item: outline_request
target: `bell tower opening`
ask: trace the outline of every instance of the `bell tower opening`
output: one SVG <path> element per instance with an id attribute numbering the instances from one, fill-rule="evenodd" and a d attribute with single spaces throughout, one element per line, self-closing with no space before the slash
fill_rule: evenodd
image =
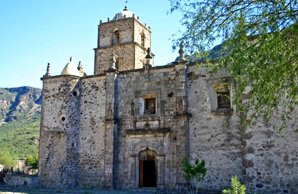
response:
<path id="1" fill-rule="evenodd" d="M 120 43 L 120 34 L 118 29 L 116 29 L 113 31 L 112 40 L 112 44 L 115 45 L 119 43 Z"/>
<path id="2" fill-rule="evenodd" d="M 104 22 L 101 20 L 98 26 L 98 41 L 97 48 L 94 49 L 95 51 L 94 74 L 96 75 L 105 73 L 110 67 L 112 63 L 111 56 L 113 52 L 116 53 L 119 59 L 117 69 L 119 72 L 124 71 L 136 69 L 143 69 L 144 65 L 143 64 L 146 54 L 146 49 L 151 46 L 151 32 L 150 27 L 142 23 L 140 18 L 126 8 L 118 13 L 111 19 L 108 18 L 106 22 Z"/>
<path id="3" fill-rule="evenodd" d="M 116 69 L 119 69 L 119 59 L 116 55 L 116 59 L 115 64 Z"/>
<path id="4" fill-rule="evenodd" d="M 157 187 L 157 171 L 156 152 L 147 148 L 147 149 L 140 152 L 139 157 L 139 186 L 142 187 Z"/>
<path id="5" fill-rule="evenodd" d="M 141 46 L 145 47 L 145 33 L 143 31 L 141 34 Z"/>

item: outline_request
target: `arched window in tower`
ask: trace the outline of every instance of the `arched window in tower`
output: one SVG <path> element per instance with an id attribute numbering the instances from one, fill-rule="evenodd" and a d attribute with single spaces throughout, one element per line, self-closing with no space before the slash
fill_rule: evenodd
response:
<path id="1" fill-rule="evenodd" d="M 141 34 L 141 44 L 144 48 L 145 46 L 145 35 L 143 31 Z"/>
<path id="2" fill-rule="evenodd" d="M 115 65 L 116 69 L 119 70 L 119 59 L 117 55 L 116 57 L 115 60 L 116 58 Z"/>
<path id="3" fill-rule="evenodd" d="M 120 41 L 120 34 L 118 29 L 116 29 L 113 31 L 112 44 L 114 45 L 119 43 Z"/>

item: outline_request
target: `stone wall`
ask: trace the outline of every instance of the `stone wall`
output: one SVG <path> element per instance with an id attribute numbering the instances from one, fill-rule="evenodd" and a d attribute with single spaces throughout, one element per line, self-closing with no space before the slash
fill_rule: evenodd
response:
<path id="1" fill-rule="evenodd" d="M 279 122 L 273 118 L 273 120 L 265 124 L 259 120 L 255 126 L 247 128 L 245 132 L 245 156 L 244 160 L 245 176 L 245 181 L 249 189 L 254 192 L 259 193 L 298 193 L 298 178 L 297 174 L 298 170 L 298 153 L 297 149 L 298 145 L 298 133 L 294 131 L 298 126 L 298 110 L 297 108 L 291 116 L 291 121 L 287 123 L 289 127 L 280 132 L 272 128 Z"/>
<path id="2" fill-rule="evenodd" d="M 143 67 L 144 61 L 146 54 L 146 49 L 151 46 L 151 33 L 149 29 L 142 24 L 135 18 L 126 18 L 128 19 L 123 19 L 104 23 L 100 24 L 98 30 L 99 30 L 98 37 L 98 48 L 95 49 L 95 74 L 99 74 L 103 73 L 111 67 L 113 54 L 114 52 L 117 63 L 117 67 L 119 71 L 124 71 Z M 115 40 L 115 31 L 119 32 L 119 40 Z M 144 37 L 144 43 L 142 43 L 142 34 Z"/>
<path id="3" fill-rule="evenodd" d="M 134 20 L 134 42 L 138 43 L 140 45 L 144 48 L 152 47 L 151 46 L 151 31 L 137 20 Z M 143 34 L 145 38 L 144 41 L 144 45 L 142 45 L 141 36 Z"/>
<path id="4" fill-rule="evenodd" d="M 118 61 L 118 67 L 119 71 L 123 71 L 127 70 L 134 69 L 135 53 L 135 47 L 137 47 L 133 44 L 120 44 L 112 47 L 102 49 L 98 49 L 94 52 L 96 52 L 96 71 L 95 69 L 96 74 L 100 74 L 103 73 L 111 67 L 113 59 L 113 51 Z"/>
<path id="5" fill-rule="evenodd" d="M 240 119 L 244 119 L 233 102 L 236 85 L 235 81 L 223 70 L 216 74 L 212 74 L 205 68 L 188 63 L 180 56 L 178 61 L 166 66 L 143 68 L 147 48 L 151 46 L 151 29 L 142 24 L 136 16 L 121 19 L 109 21 L 98 25 L 98 41 L 95 49 L 94 75 L 80 78 L 75 76 L 51 76 L 43 78 L 43 93 L 39 156 L 39 181 L 42 186 L 51 187 L 73 187 L 122 188 L 129 189 L 144 186 L 144 161 L 150 162 L 150 169 L 156 173 L 156 188 L 177 190 L 186 186 L 182 169 L 182 161 L 185 157 L 192 163 L 199 159 L 206 161 L 207 175 L 201 186 L 208 190 L 221 190 L 230 185 L 230 178 L 236 174 L 248 187 L 249 191 L 260 193 L 298 193 L 298 133 L 293 132 L 298 126 L 297 109 L 293 114 L 286 130 L 280 133 L 273 129 L 278 120 L 274 118 L 270 123 L 259 122 L 253 127 L 243 127 Z M 113 56 L 116 63 L 116 70 L 112 68 Z"/>
<path id="6" fill-rule="evenodd" d="M 190 155 L 190 159 L 193 163 L 196 160 L 205 160 L 207 169 L 208 169 L 207 175 L 202 185 L 204 188 L 213 189 L 221 189 L 224 187 L 229 186 L 229 183 L 231 176 L 236 175 L 240 178 L 242 178 L 242 158 L 241 149 L 242 145 L 239 115 L 237 113 L 235 109 L 224 112 L 212 108 L 216 102 L 210 92 L 213 88 L 214 83 L 221 82 L 221 79 L 226 77 L 226 74 L 218 75 L 212 75 L 204 68 L 199 69 L 195 66 L 190 66 L 188 73 L 189 82 L 188 83 L 188 97 L 189 111 L 192 116 L 189 121 Z"/>
<path id="7" fill-rule="evenodd" d="M 134 65 L 135 63 L 134 69 L 138 69 L 143 68 L 143 64 L 145 64 L 145 57 L 147 53 L 148 52 L 146 52 L 149 47 L 151 47 L 151 31 L 137 20 L 134 20 L 134 42 L 136 43 L 135 46 L 135 50 L 134 57 L 135 55 L 135 60 Z M 142 33 L 144 37 L 144 42 L 142 45 Z"/>
<path id="8" fill-rule="evenodd" d="M 43 89 L 43 100 L 41 124 L 39 154 L 40 155 L 39 162 L 39 176 L 41 185 L 52 187 L 53 186 L 62 187 L 66 185 L 73 186 L 77 184 L 78 162 L 78 148 L 74 147 L 74 145 L 77 141 L 79 129 L 79 102 L 75 93 L 78 81 L 77 77 L 67 76 L 59 76 L 44 80 Z"/>
<path id="9" fill-rule="evenodd" d="M 297 147 L 298 134 L 293 131 L 297 125 L 297 111 L 293 114 L 289 129 L 280 134 L 273 129 L 274 122 L 264 124 L 260 122 L 251 128 L 242 128 L 240 124 L 240 115 L 232 101 L 230 109 L 222 111 L 218 109 L 215 85 L 223 82 L 229 85 L 232 97 L 235 89 L 235 82 L 224 72 L 214 75 L 210 74 L 207 69 L 180 63 L 166 66 L 118 72 L 116 71 L 107 72 L 103 75 L 92 76 L 80 78 L 69 76 L 60 76 L 44 79 L 44 89 L 40 146 L 40 162 L 39 171 L 40 183 L 45 186 L 54 187 L 71 187 L 75 186 L 84 187 L 109 188 L 138 188 L 140 184 L 140 153 L 150 149 L 155 155 L 158 188 L 177 189 L 185 186 L 182 169 L 182 158 L 188 158 L 192 162 L 198 159 L 205 159 L 208 172 L 202 186 L 206 189 L 215 189 L 220 190 L 229 186 L 231 177 L 237 175 L 248 187 L 249 191 L 265 193 L 297 193 L 297 176 L 298 156 Z M 154 98 L 156 107 L 155 114 L 148 114 L 144 112 L 145 98 Z"/>
<path id="10" fill-rule="evenodd" d="M 98 28 L 98 37 L 99 35 L 98 42 L 98 48 L 102 48 L 107 47 L 112 45 L 113 33 L 117 30 L 119 31 L 119 35 L 120 41 L 121 44 L 133 42 L 133 30 L 134 20 L 130 18 L 126 18 L 128 19 L 123 19 L 115 21 L 108 22 L 100 24 Z"/>
<path id="11" fill-rule="evenodd" d="M 183 110 L 181 115 L 178 115 L 177 108 L 177 102 L 180 97 L 185 96 L 185 87 L 180 85 L 185 83 L 180 78 L 179 73 L 184 78 L 184 67 L 181 72 L 174 66 L 162 69 L 154 68 L 147 70 L 143 70 L 120 73 L 118 80 L 118 96 L 117 100 L 119 124 L 118 144 L 117 145 L 119 150 L 115 169 L 117 169 L 117 187 L 122 188 L 135 188 L 139 187 L 139 156 L 140 152 L 146 149 L 154 150 L 157 154 L 157 170 L 158 174 L 157 183 L 157 188 L 163 188 L 174 189 L 180 185 L 184 184 L 181 168 L 182 159 L 186 156 L 186 143 L 187 138 L 186 127 L 187 116 Z M 148 94 L 156 97 L 156 114 L 148 115 L 144 114 L 140 114 L 140 98 L 145 98 Z"/>
<path id="12" fill-rule="evenodd" d="M 225 187 L 229 187 L 229 179 L 236 174 L 247 186 L 250 192 L 263 193 L 297 193 L 297 179 L 298 157 L 297 146 L 298 134 L 294 131 L 297 126 L 297 110 L 291 116 L 291 120 L 288 124 L 289 128 L 280 133 L 272 127 L 280 122 L 274 119 L 265 125 L 260 119 L 255 126 L 241 128 L 240 114 L 233 104 L 232 111 L 226 112 L 216 111 L 216 101 L 214 98 L 215 93 L 212 88 L 215 83 L 230 80 L 231 86 L 231 95 L 233 95 L 235 88 L 233 81 L 223 72 L 217 75 L 211 75 L 206 69 L 193 67 L 189 66 L 188 74 L 189 80 L 188 84 L 189 88 L 188 95 L 189 111 L 192 115 L 189 125 L 190 151 L 190 158 L 193 162 L 197 159 L 205 159 L 208 171 L 207 175 L 202 185 L 204 188 L 221 190 Z"/>
<path id="13" fill-rule="evenodd" d="M 21 175 L 10 172 L 7 172 L 5 178 L 5 184 L 9 186 L 22 186 L 33 187 L 37 187 L 38 185 L 38 177 L 36 176 Z"/>
<path id="14" fill-rule="evenodd" d="M 82 79 L 79 86 L 80 89 L 78 97 L 80 100 L 79 110 L 80 114 L 79 132 L 78 143 L 76 146 L 79 150 L 79 167 L 78 171 L 79 175 L 79 180 L 78 185 L 81 187 L 103 187 L 105 178 L 105 167 L 104 163 L 105 155 L 110 153 L 105 152 L 106 149 L 105 144 L 106 141 L 105 136 L 105 116 L 106 90 L 105 77 L 101 76 L 95 77 L 90 77 Z"/>
<path id="15" fill-rule="evenodd" d="M 146 61 L 145 57 L 147 53 L 145 48 L 142 47 L 138 45 L 136 45 L 135 50 L 135 67 L 133 68 L 138 69 L 144 68 L 143 67 L 146 62 Z"/>

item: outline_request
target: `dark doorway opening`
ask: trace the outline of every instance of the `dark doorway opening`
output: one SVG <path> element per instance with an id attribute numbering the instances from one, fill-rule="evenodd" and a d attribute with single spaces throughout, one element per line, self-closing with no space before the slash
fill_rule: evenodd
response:
<path id="1" fill-rule="evenodd" d="M 156 174 L 155 161 L 153 160 L 144 160 L 143 163 L 143 187 L 156 187 Z"/>
<path id="2" fill-rule="evenodd" d="M 139 169 L 140 187 L 157 187 L 157 173 L 156 160 L 156 155 L 154 151 L 150 150 L 147 147 L 147 149 L 141 152 L 140 151 L 140 156 Z"/>

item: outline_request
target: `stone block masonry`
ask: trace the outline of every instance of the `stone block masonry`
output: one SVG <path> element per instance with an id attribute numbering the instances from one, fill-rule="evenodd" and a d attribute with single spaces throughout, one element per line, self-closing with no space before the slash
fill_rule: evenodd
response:
<path id="1" fill-rule="evenodd" d="M 180 191 L 186 189 L 187 184 L 183 176 L 182 161 L 185 157 L 192 162 L 199 159 L 205 160 L 208 174 L 201 185 L 206 191 L 221 190 L 229 186 L 231 177 L 236 175 L 247 185 L 249 192 L 262 193 L 298 193 L 298 133 L 293 132 L 298 126 L 298 107 L 291 116 L 292 122 L 282 134 L 272 129 L 279 120 L 263 123 L 260 119 L 255 126 L 245 127 L 241 125 L 242 116 L 233 101 L 236 85 L 235 81 L 223 70 L 212 75 L 207 68 L 197 66 L 197 62 L 189 62 L 184 59 L 182 45 L 176 61 L 164 66 L 151 67 L 153 55 L 145 52 L 151 45 L 151 30 L 141 23 L 133 13 L 126 9 L 115 15 L 114 19 L 99 25 L 98 44 L 95 53 L 94 75 L 86 76 L 80 63 L 77 69 L 70 60 L 61 75 L 51 76 L 48 70 L 43 79 L 43 92 L 39 155 L 39 185 L 52 188 L 91 188 L 136 190 L 151 187 L 158 189 Z"/>

